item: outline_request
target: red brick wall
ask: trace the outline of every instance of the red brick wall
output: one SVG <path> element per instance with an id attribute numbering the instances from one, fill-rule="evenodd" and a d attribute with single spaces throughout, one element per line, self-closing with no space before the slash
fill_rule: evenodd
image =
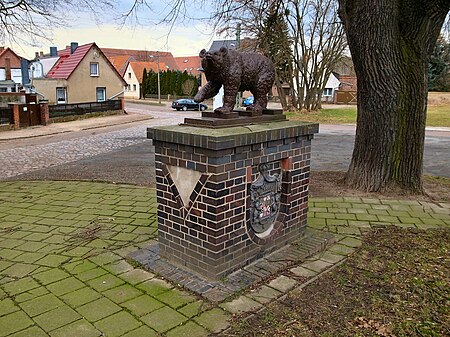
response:
<path id="1" fill-rule="evenodd" d="M 339 78 L 339 80 L 341 83 L 341 84 L 339 88 L 340 91 L 356 91 L 357 89 L 357 80 L 355 76 L 342 76 L 342 74 Z"/>
<path id="2" fill-rule="evenodd" d="M 7 50 L 1 55 L 0 56 L 0 67 L 3 68 L 5 67 L 5 59 L 9 57 L 10 61 L 11 68 L 20 68 L 21 66 L 20 62 L 20 58 L 15 55 L 12 51 L 8 50 Z"/>

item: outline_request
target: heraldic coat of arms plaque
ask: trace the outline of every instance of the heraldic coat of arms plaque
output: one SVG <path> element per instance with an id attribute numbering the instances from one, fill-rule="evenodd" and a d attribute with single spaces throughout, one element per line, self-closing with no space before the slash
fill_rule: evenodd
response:
<path id="1" fill-rule="evenodd" d="M 250 225 L 257 237 L 266 238 L 271 234 L 279 212 L 281 196 L 281 178 L 279 174 L 270 175 L 268 165 L 266 164 L 260 164 L 258 167 L 259 175 L 257 179 L 251 184 L 250 189 L 251 202 L 249 210 L 250 216 Z"/>

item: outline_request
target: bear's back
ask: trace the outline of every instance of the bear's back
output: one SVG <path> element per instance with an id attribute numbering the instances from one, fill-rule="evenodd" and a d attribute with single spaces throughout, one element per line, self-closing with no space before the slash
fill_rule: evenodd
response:
<path id="1" fill-rule="evenodd" d="M 261 77 L 274 77 L 275 71 L 272 62 L 265 56 L 261 54 L 250 52 L 244 52 L 240 53 L 242 72 L 241 85 L 242 85 L 249 89 L 258 82 Z"/>

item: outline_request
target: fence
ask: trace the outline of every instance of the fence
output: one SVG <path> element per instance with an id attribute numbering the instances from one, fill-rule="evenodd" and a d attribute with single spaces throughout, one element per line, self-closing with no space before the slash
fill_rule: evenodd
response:
<path id="1" fill-rule="evenodd" d="M 337 91 L 335 92 L 336 98 L 336 103 L 339 104 L 356 104 L 357 102 L 357 92 L 355 91 Z"/>
<path id="2" fill-rule="evenodd" d="M 121 100 L 110 100 L 102 102 L 92 102 L 72 104 L 67 104 L 49 105 L 49 118 L 72 116 L 77 115 L 81 115 L 91 113 L 108 111 L 115 110 L 122 110 L 122 105 Z"/>
<path id="3" fill-rule="evenodd" d="M 8 107 L 0 107 L 0 125 L 8 124 L 12 124 L 12 110 Z"/>

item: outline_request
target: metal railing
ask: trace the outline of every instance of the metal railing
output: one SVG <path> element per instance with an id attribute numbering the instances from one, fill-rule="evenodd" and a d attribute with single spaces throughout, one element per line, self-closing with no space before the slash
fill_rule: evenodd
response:
<path id="1" fill-rule="evenodd" d="M 12 124 L 12 109 L 8 107 L 0 107 L 0 125 L 11 124 Z"/>
<path id="2" fill-rule="evenodd" d="M 102 102 L 91 102 L 71 104 L 67 104 L 49 105 L 49 118 L 72 116 L 77 115 L 81 115 L 91 113 L 108 111 L 117 110 L 122 110 L 122 105 L 121 100 L 109 100 Z"/>

